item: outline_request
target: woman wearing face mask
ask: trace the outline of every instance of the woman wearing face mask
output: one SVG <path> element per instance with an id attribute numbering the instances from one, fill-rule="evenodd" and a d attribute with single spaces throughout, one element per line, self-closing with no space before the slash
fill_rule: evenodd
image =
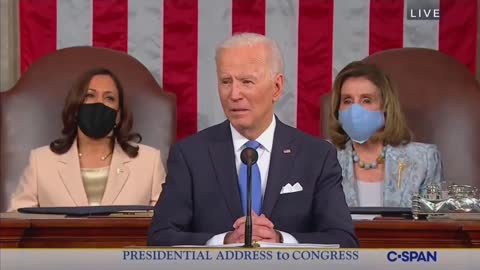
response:
<path id="1" fill-rule="evenodd" d="M 9 212 L 24 207 L 73 206 L 118 205 L 154 205 L 159 196 L 165 176 L 159 150 L 140 144 L 141 136 L 137 133 L 131 133 L 133 118 L 127 106 L 123 89 L 118 78 L 108 69 L 95 69 L 87 72 L 82 76 L 77 85 L 72 88 L 67 95 L 62 114 L 63 126 L 61 138 L 55 140 L 48 146 L 41 147 L 31 151 L 29 164 L 22 176 L 16 191 L 10 201 Z"/>
<path id="2" fill-rule="evenodd" d="M 338 159 L 342 168 L 343 179 L 342 183 L 348 206 L 367 206 L 410 207 L 412 194 L 417 193 L 424 194 L 429 183 L 439 185 L 443 182 L 442 165 L 439 152 L 435 145 L 420 143 L 411 141 L 411 135 L 400 107 L 398 97 L 388 77 L 376 66 L 358 61 L 350 63 L 336 77 L 333 88 L 331 109 L 329 119 L 329 130 L 332 141 L 338 148 Z"/>

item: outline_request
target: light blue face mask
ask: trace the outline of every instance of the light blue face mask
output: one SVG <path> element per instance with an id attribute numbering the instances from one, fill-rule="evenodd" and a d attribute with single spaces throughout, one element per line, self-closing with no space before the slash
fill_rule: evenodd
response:
<path id="1" fill-rule="evenodd" d="M 355 142 L 362 144 L 366 142 L 371 136 L 384 126 L 385 122 L 384 111 L 371 111 L 364 109 L 360 104 L 354 103 L 351 107 L 345 110 L 339 111 L 339 120 L 343 128 L 350 138 Z"/>

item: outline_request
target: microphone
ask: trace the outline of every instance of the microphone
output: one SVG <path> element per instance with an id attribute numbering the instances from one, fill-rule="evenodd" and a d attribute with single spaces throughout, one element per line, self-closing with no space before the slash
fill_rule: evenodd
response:
<path id="1" fill-rule="evenodd" d="M 256 163 L 258 159 L 258 153 L 254 148 L 248 147 L 241 151 L 241 162 L 247 166 L 247 199 L 245 231 L 245 238 L 244 243 L 245 241 L 244 247 L 249 248 L 253 248 L 252 241 L 252 220 L 251 211 L 252 197 L 251 199 L 252 193 L 252 166 Z"/>

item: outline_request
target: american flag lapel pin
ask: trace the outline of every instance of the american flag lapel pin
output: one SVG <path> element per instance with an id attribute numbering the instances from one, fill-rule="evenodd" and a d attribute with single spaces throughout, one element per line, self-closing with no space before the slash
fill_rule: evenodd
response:
<path id="1" fill-rule="evenodd" d="M 290 154 L 292 152 L 291 149 L 284 149 L 283 152 L 285 154 Z"/>

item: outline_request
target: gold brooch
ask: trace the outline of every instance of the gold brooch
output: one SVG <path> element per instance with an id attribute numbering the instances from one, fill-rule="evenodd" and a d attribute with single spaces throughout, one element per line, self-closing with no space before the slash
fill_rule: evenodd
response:
<path id="1" fill-rule="evenodd" d="M 399 161 L 398 168 L 398 172 L 397 185 L 397 189 L 400 189 L 401 183 L 402 174 L 404 169 L 407 165 L 407 164 L 401 161 Z"/>

